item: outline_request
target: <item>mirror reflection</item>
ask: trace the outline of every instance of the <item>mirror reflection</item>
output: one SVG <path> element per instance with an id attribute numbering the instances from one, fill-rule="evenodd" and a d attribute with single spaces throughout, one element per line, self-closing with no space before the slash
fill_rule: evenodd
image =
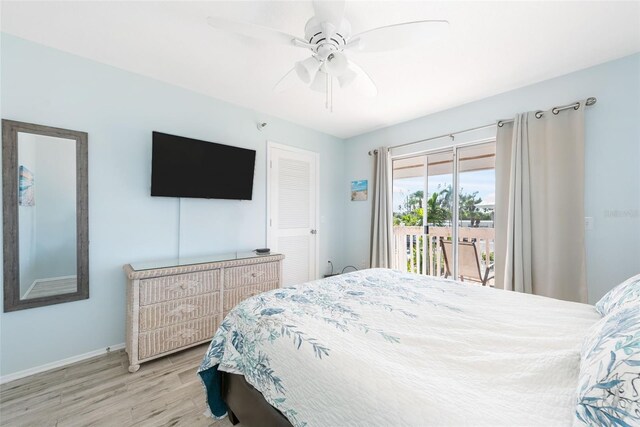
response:
<path id="1" fill-rule="evenodd" d="M 77 292 L 77 278 L 76 165 L 76 140 L 67 139 L 22 132 L 17 132 L 18 172 L 19 282 L 20 290 L 19 295 L 22 300 Z"/>

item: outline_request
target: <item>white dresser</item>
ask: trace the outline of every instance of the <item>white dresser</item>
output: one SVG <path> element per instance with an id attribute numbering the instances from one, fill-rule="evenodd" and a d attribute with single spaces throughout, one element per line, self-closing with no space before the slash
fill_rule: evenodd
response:
<path id="1" fill-rule="evenodd" d="M 129 357 L 129 372 L 137 372 L 141 363 L 203 343 L 211 340 L 222 320 L 233 307 L 246 298 L 281 286 L 283 254 L 259 255 L 249 252 L 188 259 L 124 265 L 124 269 L 128 279 L 127 298 L 126 350 Z"/>

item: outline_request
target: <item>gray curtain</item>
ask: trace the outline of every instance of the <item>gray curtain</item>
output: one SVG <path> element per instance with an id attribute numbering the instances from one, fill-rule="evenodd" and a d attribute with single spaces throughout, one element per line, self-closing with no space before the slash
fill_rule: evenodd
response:
<path id="1" fill-rule="evenodd" d="M 374 170 L 372 188 L 372 206 L 371 229 L 370 254 L 370 266 L 373 268 L 377 267 L 388 268 L 392 268 L 393 238 L 392 187 L 392 168 L 389 150 L 387 147 L 379 147 L 375 156 Z"/>
<path id="2" fill-rule="evenodd" d="M 560 111 L 557 115 L 548 110 L 539 120 L 533 112 L 516 115 L 514 122 L 498 128 L 496 148 L 496 206 L 495 215 L 496 287 L 577 302 L 587 302 L 584 224 L 584 102 L 579 109 Z"/>

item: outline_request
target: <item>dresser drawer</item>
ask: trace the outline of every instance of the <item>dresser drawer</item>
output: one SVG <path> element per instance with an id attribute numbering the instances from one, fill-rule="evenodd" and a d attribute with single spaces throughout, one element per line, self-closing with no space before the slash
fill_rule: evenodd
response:
<path id="1" fill-rule="evenodd" d="M 225 314 L 242 301 L 248 298 L 261 293 L 278 288 L 280 283 L 276 280 L 274 281 L 229 289 L 224 289 L 224 296 L 223 309 Z"/>
<path id="2" fill-rule="evenodd" d="M 160 328 L 179 323 L 218 313 L 220 308 L 220 292 L 216 292 L 155 304 L 142 306 L 140 309 L 139 324 L 139 331 L 143 332 L 148 330 Z"/>
<path id="3" fill-rule="evenodd" d="M 153 304 L 164 301 L 177 299 L 211 292 L 219 289 L 219 278 L 220 274 L 219 270 L 210 270 L 201 272 L 167 276 L 140 280 L 140 305 L 146 305 Z"/>
<path id="4" fill-rule="evenodd" d="M 277 280 L 279 276 L 279 263 L 275 262 L 268 263 L 236 267 L 225 268 L 224 273 L 225 290 L 232 288 L 255 284 L 264 282 Z"/>
<path id="5" fill-rule="evenodd" d="M 138 334 L 138 359 L 142 360 L 199 342 L 208 340 L 212 338 L 220 323 L 220 315 L 214 315 L 197 319 L 172 326 Z"/>

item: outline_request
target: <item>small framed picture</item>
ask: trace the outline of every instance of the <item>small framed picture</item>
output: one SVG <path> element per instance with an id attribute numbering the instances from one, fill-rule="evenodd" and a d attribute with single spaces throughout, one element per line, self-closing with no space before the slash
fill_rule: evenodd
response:
<path id="1" fill-rule="evenodd" d="M 351 201 L 366 201 L 368 197 L 368 181 L 366 180 L 351 181 Z"/>
<path id="2" fill-rule="evenodd" d="M 23 165 L 19 165 L 19 183 L 18 202 L 19 206 L 23 206 L 30 207 L 35 206 L 34 177 L 33 172 Z"/>

